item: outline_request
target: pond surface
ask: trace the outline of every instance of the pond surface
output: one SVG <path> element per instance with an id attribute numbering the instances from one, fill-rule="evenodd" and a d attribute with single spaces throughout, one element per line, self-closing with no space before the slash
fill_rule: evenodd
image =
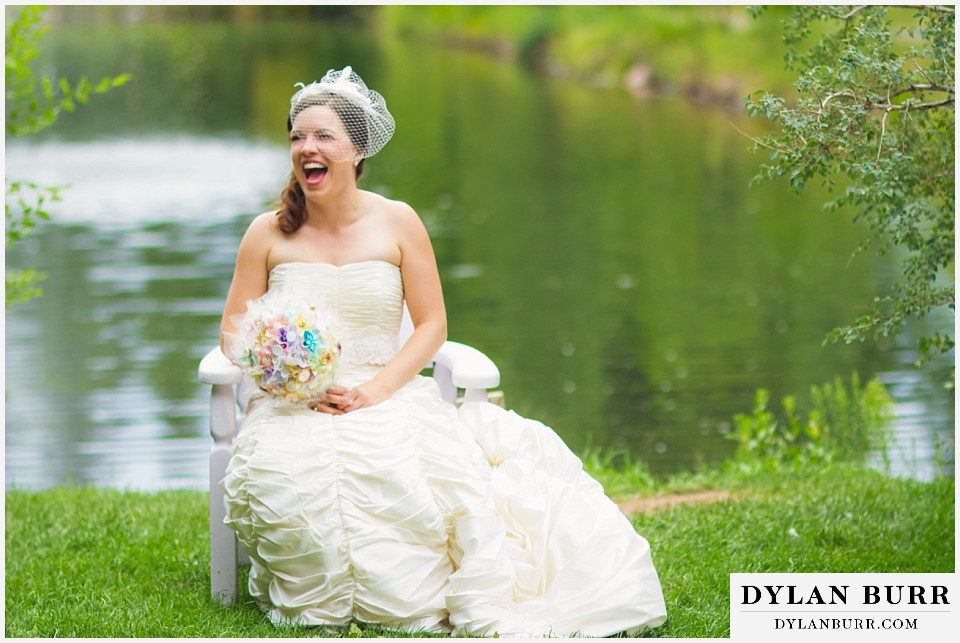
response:
<path id="1" fill-rule="evenodd" d="M 369 162 L 364 187 L 412 204 L 432 234 L 445 290 L 451 338 L 480 347 L 499 364 L 508 407 L 554 427 L 575 451 L 621 448 L 662 474 L 725 458 L 734 448 L 726 436 L 735 413 L 750 411 L 756 388 L 769 388 L 774 400 L 858 371 L 864 380 L 879 375 L 897 401 L 897 441 L 890 455 L 893 473 L 921 478 L 953 469 L 953 396 L 943 389 L 949 363 L 919 371 L 912 367 L 915 326 L 896 344 L 820 345 L 827 331 L 850 320 L 895 278 L 895 258 L 850 254 L 866 234 L 842 214 L 822 213 L 823 193 L 794 198 L 782 184 L 747 185 L 759 161 L 741 130 L 756 131 L 760 124 L 674 101 L 638 101 L 625 94 L 546 79 L 482 56 L 374 40 L 362 32 L 325 31 L 323 26 L 168 26 L 58 27 L 45 39 L 44 66 L 57 75 L 134 73 L 134 81 L 65 117 L 45 136 L 6 142 L 7 178 L 70 186 L 36 234 L 7 252 L 7 266 L 35 266 L 47 272 L 43 297 L 10 309 L 6 318 L 6 488 L 76 483 L 147 489 L 207 486 L 207 390 L 195 380 L 198 360 L 214 343 L 239 239 L 251 219 L 275 201 L 290 172 L 284 121 L 292 86 L 349 63 L 384 96 L 399 125 L 394 140 Z M 953 318 L 928 323 L 952 328 Z"/>

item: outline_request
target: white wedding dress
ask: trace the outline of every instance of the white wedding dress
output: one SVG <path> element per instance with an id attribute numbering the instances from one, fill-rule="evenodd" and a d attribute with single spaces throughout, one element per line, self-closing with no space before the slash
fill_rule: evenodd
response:
<path id="1" fill-rule="evenodd" d="M 551 428 L 487 403 L 467 403 L 460 409 L 442 400 L 433 379 L 417 376 L 389 399 L 375 406 L 338 416 L 315 412 L 259 393 L 252 396 L 222 485 L 226 493 L 227 521 L 252 559 L 249 590 L 275 623 L 294 622 L 313 625 L 344 625 L 354 620 L 400 630 L 445 631 L 458 635 L 540 636 L 602 636 L 622 632 L 636 633 L 665 621 L 665 606 L 648 545 Z M 370 380 L 395 352 L 404 296 L 399 267 L 380 260 L 343 265 L 282 263 L 270 273 L 269 291 L 327 303 L 339 316 L 343 353 L 336 382 L 349 387 Z"/>

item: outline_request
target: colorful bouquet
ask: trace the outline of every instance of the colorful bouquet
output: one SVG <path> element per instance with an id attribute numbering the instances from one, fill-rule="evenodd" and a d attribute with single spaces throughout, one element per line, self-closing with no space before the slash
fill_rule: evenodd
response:
<path id="1" fill-rule="evenodd" d="M 262 391 L 293 403 L 304 403 L 319 399 L 332 384 L 342 348 L 332 331 L 332 322 L 314 306 L 303 302 L 285 301 L 268 295 L 249 302 L 247 312 L 234 320 L 237 330 L 230 350 L 233 358 L 255 382 Z"/>

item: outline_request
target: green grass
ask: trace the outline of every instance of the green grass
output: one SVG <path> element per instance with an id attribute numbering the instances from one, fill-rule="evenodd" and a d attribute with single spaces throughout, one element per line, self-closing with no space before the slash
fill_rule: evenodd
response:
<path id="1" fill-rule="evenodd" d="M 663 586 L 669 619 L 655 634 L 664 637 L 729 637 L 729 573 L 771 573 L 954 572 L 954 482 L 952 478 L 926 483 L 890 479 L 876 472 L 847 466 L 837 466 L 819 471 L 741 484 L 735 492 L 738 500 L 678 508 L 636 517 L 633 523 L 650 541 Z"/>
<path id="2" fill-rule="evenodd" d="M 729 635 L 728 574 L 735 572 L 953 572 L 954 568 L 954 480 L 948 477 L 929 483 L 893 479 L 863 468 L 836 465 L 818 470 L 767 477 L 736 473 L 733 466 L 657 482 L 636 463 L 616 469 L 605 458 L 585 458 L 588 467 L 615 496 L 640 491 L 647 495 L 704 488 L 732 490 L 737 500 L 671 509 L 633 518 L 638 531 L 650 541 L 670 614 L 666 624 L 648 634 L 653 637 L 724 637 Z M 6 492 L 6 636 L 15 637 L 296 637 L 324 635 L 319 629 L 274 628 L 245 595 L 239 608 L 216 606 L 209 598 L 207 495 L 201 492 L 172 491 L 150 494 L 88 488 L 58 488 L 37 492 L 15 490 Z M 342 636 L 397 636 L 386 631 L 353 628 L 331 633 Z"/>

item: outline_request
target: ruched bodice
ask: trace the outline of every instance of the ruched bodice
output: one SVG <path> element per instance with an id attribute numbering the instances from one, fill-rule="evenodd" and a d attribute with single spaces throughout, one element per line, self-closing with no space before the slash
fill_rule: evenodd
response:
<path id="1" fill-rule="evenodd" d="M 341 361 L 345 369 L 368 365 L 385 365 L 398 350 L 398 335 L 402 318 L 404 291 L 399 267 L 383 260 L 371 260 L 337 266 L 326 263 L 291 262 L 278 264 L 270 272 L 268 286 L 271 293 L 301 299 L 331 312 L 343 350 Z"/>
<path id="2" fill-rule="evenodd" d="M 340 415 L 325 414 L 259 392 L 250 397 L 223 481 L 227 519 L 252 561 L 248 590 L 275 623 L 343 626 L 354 620 L 410 631 L 446 631 L 461 635 L 601 635 L 638 632 L 665 621 L 665 606 L 648 545 L 556 434 L 546 426 L 489 403 L 468 403 L 458 408 L 442 400 L 434 380 L 417 375 L 384 402 Z M 385 261 L 367 261 L 338 266 L 319 263 L 283 263 L 269 273 L 269 291 L 325 307 L 335 313 L 343 352 L 335 381 L 350 388 L 371 380 L 396 352 L 404 302 L 400 268 Z"/>

